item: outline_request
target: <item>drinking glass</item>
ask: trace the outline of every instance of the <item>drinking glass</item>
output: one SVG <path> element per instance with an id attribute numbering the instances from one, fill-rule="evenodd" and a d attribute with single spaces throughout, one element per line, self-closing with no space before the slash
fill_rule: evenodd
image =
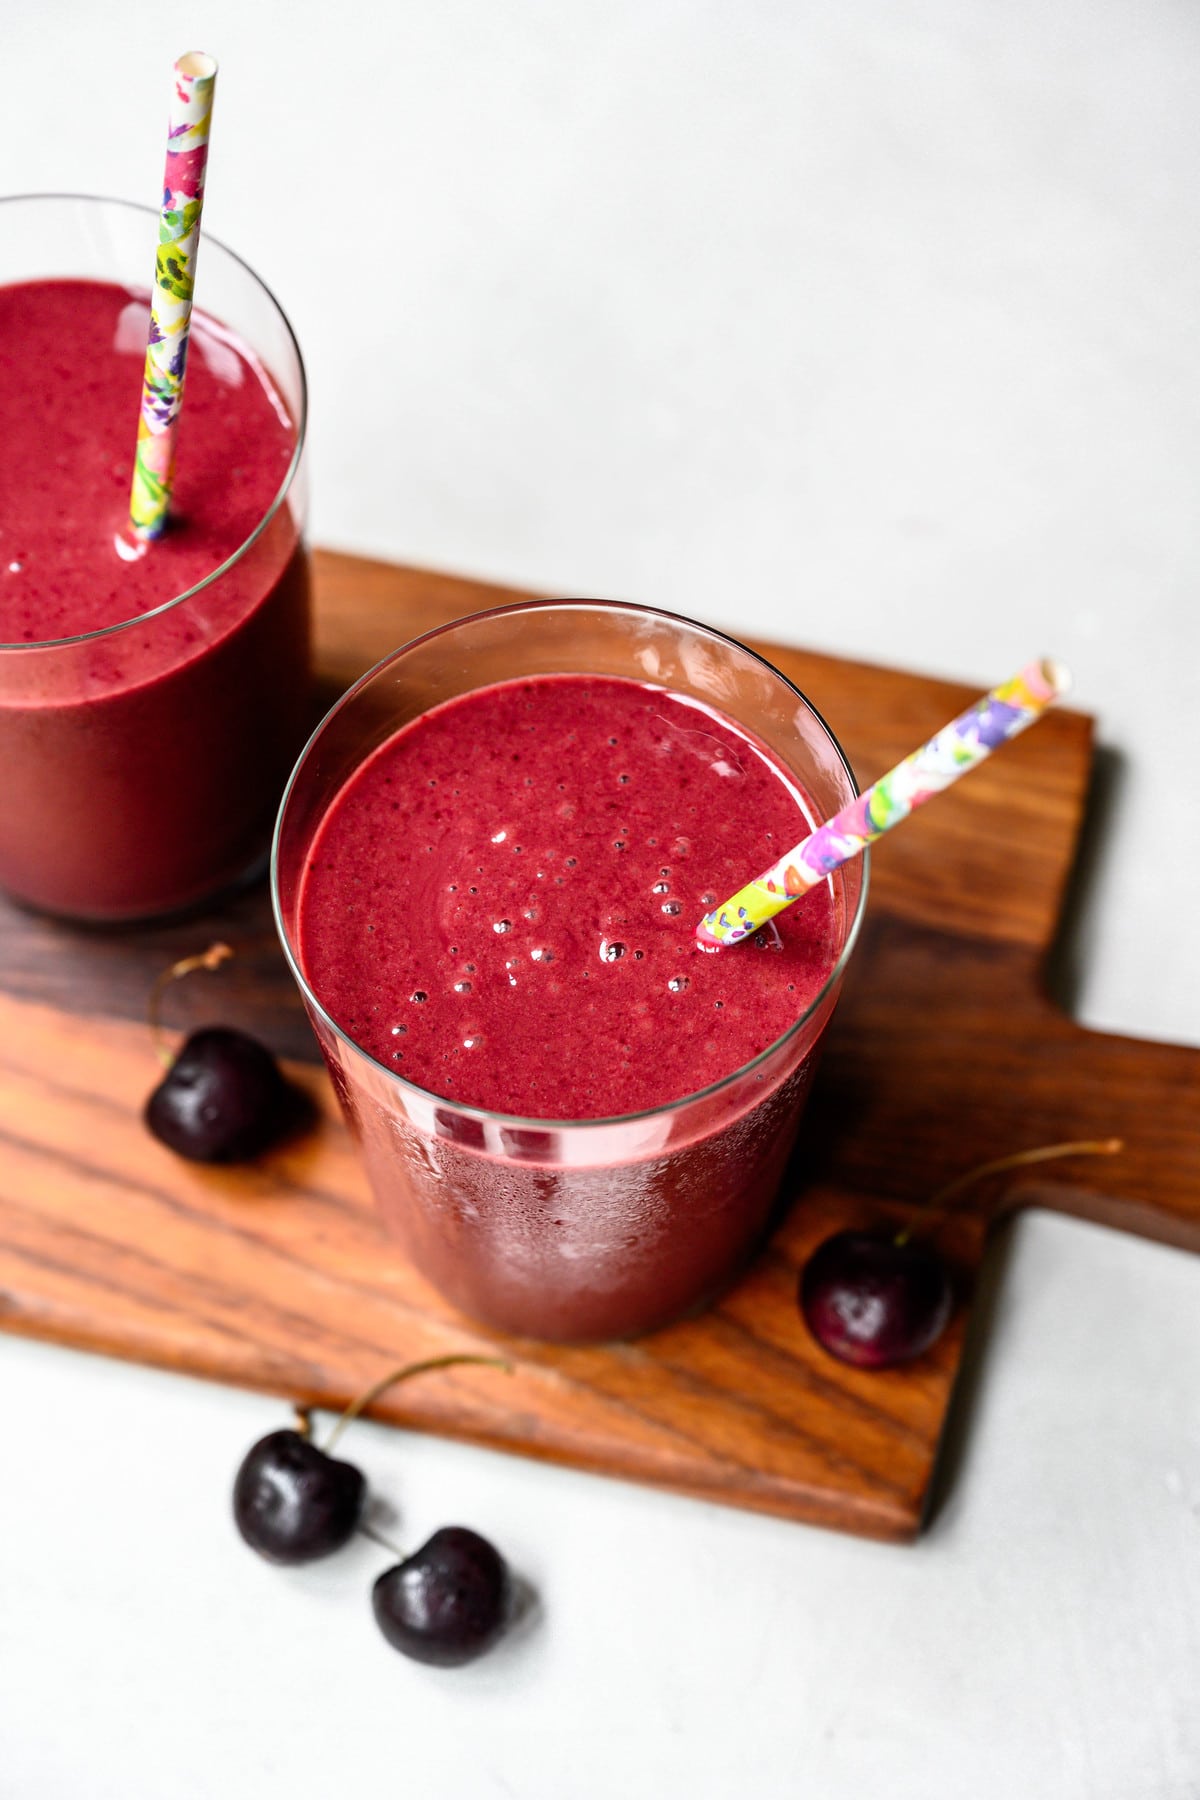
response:
<path id="1" fill-rule="evenodd" d="M 867 886 L 866 857 L 847 863 L 829 878 L 838 932 L 837 960 L 812 1004 L 779 1039 L 725 1079 L 652 1109 L 619 1118 L 566 1121 L 520 1117 L 466 1105 L 426 1091 L 375 1060 L 331 1017 L 303 968 L 298 928 L 304 868 L 321 821 L 349 776 L 385 739 L 432 707 L 493 683 L 551 673 L 632 677 L 718 708 L 772 750 L 824 818 L 857 793 L 849 763 L 818 713 L 788 680 L 761 657 L 715 630 L 667 613 L 612 602 L 552 601 L 502 607 L 435 629 L 381 661 L 338 702 L 310 740 L 290 779 L 278 820 L 271 862 L 276 925 L 384 1219 L 417 1269 L 464 1314 L 502 1331 L 550 1340 L 606 1340 L 634 1336 L 698 1308 L 730 1282 L 762 1238 L 863 912 Z"/>
<path id="2" fill-rule="evenodd" d="M 209 317 L 234 334 L 266 371 L 297 432 L 294 454 L 271 504 L 241 546 L 206 578 L 138 616 L 78 636 L 0 645 L 0 887 L 31 907 L 86 921 L 115 922 L 160 915 L 188 907 L 263 867 L 281 789 L 309 722 L 309 566 L 306 545 L 306 387 L 302 359 L 289 323 L 270 291 L 241 259 L 206 234 L 199 252 L 204 306 L 193 315 L 193 337 Z M 122 201 L 75 195 L 30 195 L 0 200 L 0 284 L 48 278 L 87 278 L 125 286 L 132 303 L 147 302 L 157 240 L 157 212 Z M 135 404 L 129 418 L 130 472 L 138 421 Z"/>

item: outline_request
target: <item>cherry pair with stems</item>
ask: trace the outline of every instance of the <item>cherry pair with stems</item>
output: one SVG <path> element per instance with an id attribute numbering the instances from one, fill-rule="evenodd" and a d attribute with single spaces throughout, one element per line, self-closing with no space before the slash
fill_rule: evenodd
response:
<path id="1" fill-rule="evenodd" d="M 358 1531 L 402 1557 L 377 1578 L 371 1594 L 375 1620 L 388 1643 L 412 1659 L 442 1667 L 460 1666 L 492 1648 L 511 1620 L 515 1591 L 505 1560 L 489 1541 L 466 1526 L 441 1527 L 417 1550 L 406 1557 L 363 1520 L 369 1490 L 359 1468 L 330 1454 L 347 1426 L 388 1388 L 415 1375 L 467 1364 L 509 1368 L 501 1359 L 458 1354 L 429 1359 L 391 1372 L 372 1385 L 345 1410 L 322 1448 L 312 1440 L 310 1408 L 296 1407 L 296 1426 L 271 1432 L 250 1448 L 238 1471 L 233 1488 L 233 1518 L 244 1541 L 266 1560 L 283 1565 L 303 1564 L 336 1552 Z"/>

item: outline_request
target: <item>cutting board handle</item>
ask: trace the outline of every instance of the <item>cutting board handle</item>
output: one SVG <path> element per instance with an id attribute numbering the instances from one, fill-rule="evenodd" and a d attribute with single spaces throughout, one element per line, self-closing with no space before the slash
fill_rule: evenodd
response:
<path id="1" fill-rule="evenodd" d="M 1031 1143 L 1043 1129 L 1046 1140 L 1122 1138 L 1125 1149 L 1115 1156 L 1036 1166 L 1008 1189 L 999 1204 L 1001 1213 L 1036 1204 L 1187 1249 L 1200 1251 L 1200 1050 L 1093 1031 L 1072 1022 L 1046 1002 L 1044 1018 L 1028 1044 L 1027 1093 Z"/>

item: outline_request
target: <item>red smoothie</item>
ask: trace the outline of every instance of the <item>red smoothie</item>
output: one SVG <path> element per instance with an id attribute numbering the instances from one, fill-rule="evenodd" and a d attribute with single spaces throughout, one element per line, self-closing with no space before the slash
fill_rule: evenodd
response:
<path id="1" fill-rule="evenodd" d="M 779 762 L 728 719 L 676 693 L 626 678 L 549 675 L 482 688 L 433 709 L 383 743 L 342 786 L 313 836 L 298 895 L 298 956 L 313 992 L 346 1035 L 384 1067 L 444 1100 L 532 1121 L 610 1120 L 664 1108 L 736 1075 L 782 1037 L 823 993 L 845 937 L 838 902 L 823 886 L 750 945 L 709 956 L 697 950 L 693 928 L 703 912 L 811 829 L 809 806 Z M 606 1169 L 564 1168 L 555 1133 L 515 1124 L 491 1130 L 449 1107 L 439 1111 L 436 1150 L 334 1072 L 381 1201 L 419 1267 L 466 1311 L 507 1328 L 567 1339 L 616 1336 L 672 1316 L 728 1279 L 760 1232 L 790 1146 L 813 1058 L 763 1068 L 681 1112 L 653 1113 L 651 1123 L 599 1128 L 629 1137 L 629 1159 Z"/>
<path id="2" fill-rule="evenodd" d="M 817 995 L 838 953 L 828 889 L 741 956 L 700 954 L 693 933 L 700 915 L 812 828 L 794 784 L 745 734 L 685 699 L 629 680 L 562 676 L 498 685 L 446 703 L 391 739 L 358 770 L 331 807 L 312 848 L 301 898 L 301 955 L 311 984 L 342 1029 L 379 1062 L 435 1094 L 496 1112 L 557 1120 L 611 1118 L 671 1103 L 740 1069 L 785 1032 Z"/>
<path id="3" fill-rule="evenodd" d="M 16 897 L 52 911 L 99 920 L 144 916 L 185 906 L 241 875 L 262 851 L 284 777 L 303 733 L 307 693 L 307 567 L 297 524 L 284 503 L 246 550 L 289 475 L 297 430 L 270 378 L 245 345 L 214 322 L 193 314 L 171 527 L 158 543 L 140 547 L 128 536 L 127 509 L 148 317 L 147 303 L 119 285 L 50 279 L 0 288 L 0 723 L 0 883 Z M 190 597 L 167 605 L 235 557 L 229 569 Z M 74 646 L 54 642 L 99 633 Z"/>

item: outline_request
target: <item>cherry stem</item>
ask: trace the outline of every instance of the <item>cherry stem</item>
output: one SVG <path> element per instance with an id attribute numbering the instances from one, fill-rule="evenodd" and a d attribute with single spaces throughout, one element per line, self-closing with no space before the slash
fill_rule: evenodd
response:
<path id="1" fill-rule="evenodd" d="M 1115 1155 L 1124 1149 L 1123 1139 L 1111 1138 L 1104 1140 L 1091 1140 L 1060 1143 L 1017 1152 L 981 1165 L 956 1178 L 937 1191 L 921 1208 L 926 1217 L 947 1212 L 960 1195 L 988 1177 L 1019 1167 L 1075 1155 Z M 900 1247 L 910 1239 L 914 1225 L 910 1221 L 895 1235 L 894 1243 Z"/>
<path id="2" fill-rule="evenodd" d="M 295 1430 L 300 1437 L 305 1440 L 310 1440 L 312 1433 L 312 1409 L 308 1406 L 296 1404 L 293 1409 L 295 1421 Z"/>
<path id="3" fill-rule="evenodd" d="M 197 970 L 213 971 L 235 954 L 227 943 L 216 941 L 203 952 L 178 960 L 157 977 L 151 989 L 147 1009 L 148 1022 L 153 1033 L 158 1054 L 165 1067 L 170 1068 L 175 1059 L 166 1043 L 160 1020 L 161 1002 L 167 987 L 175 981 Z"/>
<path id="4" fill-rule="evenodd" d="M 407 1561 L 407 1553 L 394 1544 L 391 1540 L 371 1526 L 360 1522 L 357 1529 L 360 1534 L 387 1550 L 401 1562 Z"/>
<path id="5" fill-rule="evenodd" d="M 372 1385 L 349 1405 L 337 1421 L 324 1448 L 326 1454 L 330 1453 L 347 1426 L 390 1387 L 413 1376 L 455 1366 L 472 1365 L 495 1367 L 511 1373 L 511 1364 L 501 1358 L 464 1354 L 453 1354 L 425 1360 L 393 1370 Z"/>

